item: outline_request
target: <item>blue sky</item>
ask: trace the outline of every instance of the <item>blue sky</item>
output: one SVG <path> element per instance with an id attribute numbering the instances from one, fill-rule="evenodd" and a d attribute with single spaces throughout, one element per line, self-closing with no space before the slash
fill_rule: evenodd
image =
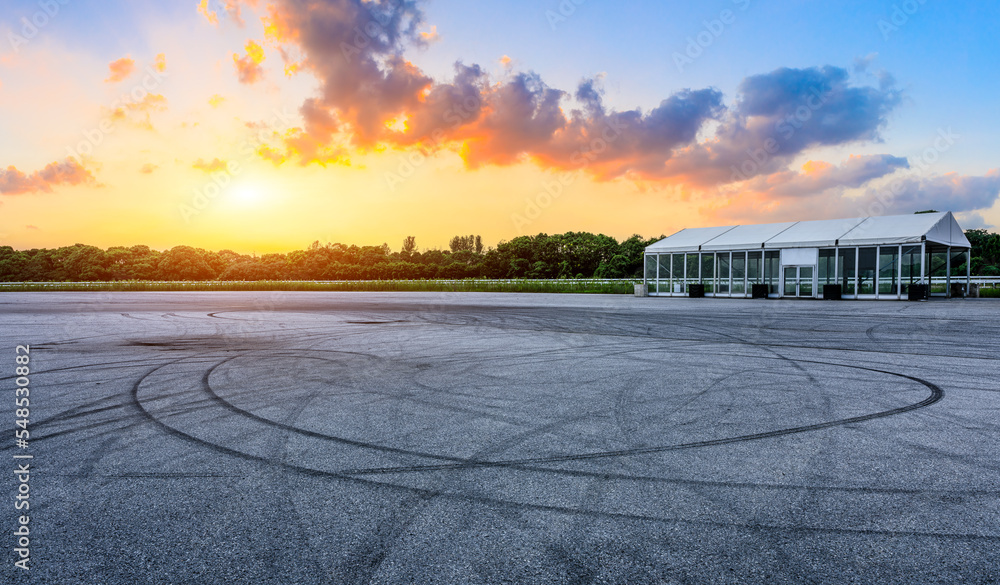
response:
<path id="1" fill-rule="evenodd" d="M 916 149 L 941 126 L 952 126 L 972 145 L 955 164 L 982 165 L 998 162 L 997 153 L 983 151 L 1000 127 L 993 97 L 1000 93 L 1000 70 L 995 61 L 1000 52 L 1000 3 L 916 1 L 917 10 L 909 15 L 898 1 L 830 2 L 786 1 L 639 2 L 613 3 L 586 0 L 553 28 L 545 13 L 561 14 L 559 1 L 467 2 L 444 0 L 426 4 L 427 21 L 436 24 L 443 39 L 415 60 L 442 75 L 455 59 L 486 64 L 507 53 L 522 67 L 535 70 L 554 87 L 571 88 L 584 76 L 606 73 L 608 97 L 621 108 L 640 106 L 648 110 L 678 88 L 717 87 L 730 97 L 743 77 L 784 67 L 828 65 L 851 68 L 856 58 L 877 54 L 871 68 L 887 70 L 907 92 L 907 104 L 896 115 L 888 137 L 905 148 Z M 690 38 L 707 29 L 703 22 L 715 20 L 728 8 L 737 18 L 689 65 L 679 72 L 671 56 L 676 52 L 684 53 Z M 900 26 L 891 25 L 897 10 L 907 18 Z M 879 28 L 880 21 L 894 28 Z"/>

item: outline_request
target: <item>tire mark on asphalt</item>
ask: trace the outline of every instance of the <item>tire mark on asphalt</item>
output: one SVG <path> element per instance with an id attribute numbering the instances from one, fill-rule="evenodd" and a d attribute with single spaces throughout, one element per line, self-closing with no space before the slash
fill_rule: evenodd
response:
<path id="1" fill-rule="evenodd" d="M 301 547 L 311 554 L 299 556 L 300 560 L 304 557 L 312 565 L 317 576 L 326 574 L 319 560 L 321 556 L 310 541 L 308 533 L 301 513 L 295 503 L 295 495 L 289 483 L 279 476 L 270 476 L 272 489 L 282 494 L 282 499 L 293 504 L 291 513 L 280 517 L 284 519 L 290 519 L 295 528 L 291 532 L 291 538 L 296 538 L 302 543 Z M 319 390 L 315 390 L 303 400 L 299 400 L 288 412 L 286 422 L 296 421 L 319 393 Z M 292 433 L 284 433 L 281 441 L 274 445 L 274 458 L 284 459 L 288 458 L 288 443 Z M 277 574 L 273 574 L 274 580 L 281 582 L 281 576 Z M 276 513 L 280 510 L 269 507 L 270 513 Z"/>
<path id="2" fill-rule="evenodd" d="M 931 394 L 923 401 L 884 411 L 837 420 L 731 437 L 668 445 L 543 457 L 486 461 L 430 453 L 381 445 L 317 432 L 274 421 L 238 407 L 218 395 L 211 387 L 209 377 L 216 368 L 239 357 L 231 356 L 217 363 L 207 370 L 201 379 L 202 388 L 211 399 L 230 412 L 256 421 L 266 425 L 312 438 L 395 454 L 451 462 L 444 464 L 403 466 L 338 470 L 335 475 L 357 476 L 361 475 L 406 473 L 482 467 L 511 467 L 650 454 L 747 442 L 821 430 L 899 415 L 935 404 L 943 398 L 945 392 L 937 385 L 917 377 L 866 367 L 807 360 L 797 360 L 803 363 L 839 366 L 896 376 L 918 382 L 931 390 Z M 555 474 L 559 470 L 549 470 Z"/>
<path id="3" fill-rule="evenodd" d="M 731 437 L 669 445 L 546 457 L 527 458 L 495 461 L 480 461 L 468 460 L 462 463 L 436 465 L 348 470 L 341 470 L 337 473 L 349 475 L 359 475 L 412 472 L 480 467 L 513 467 L 521 465 L 532 465 L 650 454 L 747 442 L 821 430 L 894 416 L 930 406 L 941 400 L 944 396 L 943 390 L 935 384 L 913 376 L 857 366 L 843 366 L 906 378 L 922 384 L 931 390 L 931 394 L 922 401 L 889 410 L 837 420 Z M 820 362 L 800 361 L 808 363 L 823 363 L 827 365 L 843 365 Z"/>
<path id="4" fill-rule="evenodd" d="M 328 472 L 276 462 L 203 441 L 160 422 L 144 408 L 138 398 L 139 386 L 144 379 L 156 371 L 159 366 L 137 380 L 132 390 L 132 399 L 145 418 L 170 434 L 214 451 L 238 458 L 267 464 L 310 476 L 322 477 L 405 492 L 438 495 L 431 491 L 404 486 L 367 481 L 359 478 L 341 476 Z M 894 537 L 924 537 L 995 541 L 1000 540 L 997 536 L 973 534 L 947 534 L 913 531 L 897 531 L 816 527 L 794 527 L 753 525 L 716 522 L 709 525 L 730 528 L 741 528 L 747 530 L 776 530 L 796 533 L 809 532 L 836 533 L 853 535 L 864 534 Z M 473 501 L 492 506 L 509 507 L 520 511 L 529 510 L 567 514 L 580 514 L 644 522 L 708 525 L 706 523 L 667 519 L 632 514 L 614 513 L 520 503 L 459 494 L 439 494 L 443 497 L 466 501 Z"/>

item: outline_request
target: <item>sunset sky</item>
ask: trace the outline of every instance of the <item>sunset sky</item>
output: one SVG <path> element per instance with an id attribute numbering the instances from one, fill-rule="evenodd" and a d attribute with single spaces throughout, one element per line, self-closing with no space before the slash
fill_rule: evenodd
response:
<path id="1" fill-rule="evenodd" d="M 1000 226 L 1000 66 L 1000 3 L 923 0 L 835 2 L 737 0 L 620 2 L 593 0 L 427 0 L 5 0 L 0 17 L 0 244 L 22 249 L 87 243 L 102 247 L 141 244 L 163 249 L 182 244 L 257 253 L 302 249 L 314 240 L 398 247 L 411 234 L 420 248 L 445 247 L 453 234 L 481 234 L 488 245 L 527 234 L 587 231 L 615 236 L 669 234 L 684 227 L 904 213 L 927 209 L 954 211 L 965 228 Z"/>

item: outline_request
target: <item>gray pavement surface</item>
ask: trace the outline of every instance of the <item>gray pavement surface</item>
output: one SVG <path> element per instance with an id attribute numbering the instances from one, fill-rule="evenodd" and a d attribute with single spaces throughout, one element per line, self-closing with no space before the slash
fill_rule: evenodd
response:
<path id="1" fill-rule="evenodd" d="M 478 583 L 900 583 L 1000 583 L 1000 366 L 1000 302 L 983 299 L 909 303 L 637 298 L 614 296 L 443 293 L 211 293 L 0 293 L 0 468 L 15 469 L 15 455 L 30 454 L 30 573 L 15 568 L 17 477 L 5 470 L 0 504 L 1 583 L 109 584 Z M 17 344 L 30 345 L 30 439 L 27 449 L 15 445 L 15 348 Z"/>

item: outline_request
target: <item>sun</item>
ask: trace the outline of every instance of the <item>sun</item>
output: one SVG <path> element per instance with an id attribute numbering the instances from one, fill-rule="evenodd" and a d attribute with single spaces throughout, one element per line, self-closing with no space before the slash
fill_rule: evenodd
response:
<path id="1" fill-rule="evenodd" d="M 239 185 L 235 185 L 232 190 L 232 198 L 234 202 L 243 205 L 252 205 L 260 203 L 264 197 L 264 193 L 262 188 L 253 184 L 243 184 Z"/>

